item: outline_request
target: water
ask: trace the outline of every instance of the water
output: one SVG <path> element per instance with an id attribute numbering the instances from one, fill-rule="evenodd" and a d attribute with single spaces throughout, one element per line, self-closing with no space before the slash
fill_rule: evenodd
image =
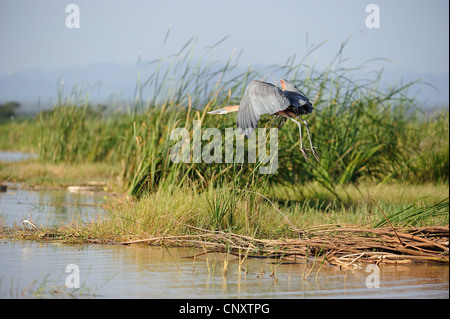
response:
<path id="1" fill-rule="evenodd" d="M 37 157 L 33 154 L 24 153 L 20 152 L 12 151 L 0 151 L 0 162 L 14 162 L 29 159 Z"/>
<path id="2" fill-rule="evenodd" d="M 191 248 L 170 248 L 141 245 L 124 246 L 112 245 L 70 245 L 3 239 L 0 242 L 0 298 L 237 298 L 449 298 L 449 265 L 427 263 L 400 265 L 381 265 L 376 269 L 368 268 L 373 266 L 363 265 L 357 269 L 342 270 L 337 267 L 302 262 L 285 264 L 276 260 L 248 259 L 240 265 L 238 257 L 219 254 L 209 254 L 185 259 L 202 251 Z M 108 201 L 108 195 L 99 193 L 72 193 L 65 190 L 25 190 L 9 187 L 7 193 L 0 193 L 0 215 L 5 225 L 12 226 L 27 218 L 37 225 L 50 226 L 69 222 L 74 218 L 88 221 L 104 213 L 101 206 Z M 69 279 L 78 274 L 80 288 L 71 288 Z M 79 272 L 70 267 L 66 273 L 66 268 L 74 265 Z"/>
<path id="3" fill-rule="evenodd" d="M 93 192 L 89 193 L 74 193 L 63 190 L 43 190 L 37 191 L 14 188 L 9 185 L 8 190 L 0 193 L 0 220 L 9 227 L 15 224 L 20 224 L 23 219 L 29 220 L 37 225 L 50 226 L 56 225 L 62 223 L 68 223 L 74 219 L 80 220 L 86 222 L 90 221 L 103 213 L 102 205 L 107 202 L 108 195 Z"/>
<path id="4" fill-rule="evenodd" d="M 239 257 L 229 256 L 227 269 L 224 273 L 224 254 L 212 254 L 189 258 L 183 258 L 201 252 L 192 248 L 167 248 L 154 246 L 71 245 L 3 240 L 0 244 L 0 297 L 5 298 L 39 297 L 52 298 L 79 297 L 84 298 L 449 298 L 449 267 L 433 264 L 391 265 L 380 265 L 379 270 L 379 288 L 367 288 L 368 277 L 374 271 L 367 271 L 367 264 L 356 270 L 342 270 L 332 266 L 314 267 L 310 273 L 312 263 L 281 264 L 276 260 L 249 259 L 240 266 L 244 270 L 239 271 Z M 67 288 L 66 279 L 73 274 L 73 270 L 66 273 L 66 267 L 73 264 L 79 268 L 80 289 Z"/>

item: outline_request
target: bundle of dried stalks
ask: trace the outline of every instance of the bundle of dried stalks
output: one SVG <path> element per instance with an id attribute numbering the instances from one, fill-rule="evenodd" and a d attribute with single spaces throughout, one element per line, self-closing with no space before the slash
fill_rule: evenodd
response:
<path id="1" fill-rule="evenodd" d="M 321 225 L 301 231 L 301 238 L 295 239 L 278 239 L 274 240 L 260 239 L 231 233 L 203 230 L 202 234 L 179 236 L 165 236 L 122 242 L 122 244 L 145 243 L 149 244 L 188 245 L 202 247 L 211 252 L 223 251 L 231 254 L 244 255 L 248 257 L 293 259 L 298 258 L 320 258 L 329 263 L 346 267 L 350 267 L 360 262 L 379 263 L 409 263 L 413 261 L 426 261 L 449 262 L 449 226 L 440 226 L 413 228 L 364 228 L 353 225 Z"/>

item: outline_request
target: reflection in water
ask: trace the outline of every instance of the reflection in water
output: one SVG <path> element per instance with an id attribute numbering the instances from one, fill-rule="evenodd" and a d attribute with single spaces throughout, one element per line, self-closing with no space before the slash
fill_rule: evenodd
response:
<path id="1" fill-rule="evenodd" d="M 311 272 L 312 263 L 281 264 L 275 260 L 250 259 L 245 261 L 240 265 L 238 256 L 229 256 L 225 264 L 225 255 L 219 254 L 202 255 L 195 258 L 183 258 L 201 252 L 192 248 L 170 248 L 146 246 L 70 245 L 4 241 L 0 245 L 0 297 L 9 297 L 11 284 L 15 285 L 17 293 L 13 297 L 31 297 L 20 293 L 35 280 L 46 279 L 46 285 L 65 288 L 65 280 L 68 275 L 65 271 L 67 264 L 79 265 L 81 288 L 89 292 L 88 297 L 107 298 L 448 298 L 449 280 L 448 265 L 423 264 L 401 265 L 380 265 L 380 288 L 367 289 L 366 282 L 369 274 L 366 270 L 366 264 L 355 270 L 340 270 L 336 267 L 316 265 Z"/>

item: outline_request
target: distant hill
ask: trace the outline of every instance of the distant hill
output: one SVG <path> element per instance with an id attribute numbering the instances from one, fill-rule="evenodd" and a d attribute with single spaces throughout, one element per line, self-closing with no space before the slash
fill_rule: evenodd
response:
<path id="1" fill-rule="evenodd" d="M 107 101 L 113 98 L 124 99 L 128 99 L 133 96 L 137 77 L 137 66 L 108 63 L 99 63 L 88 66 L 65 68 L 49 72 L 38 70 L 30 70 L 9 74 L 4 74 L 0 75 L 0 103 L 8 101 L 17 101 L 21 103 L 21 111 L 33 111 L 39 103 L 41 109 L 46 109 L 51 108 L 58 99 L 58 86 L 63 80 L 65 93 L 70 92 L 76 84 L 78 92 L 89 92 L 89 100 L 97 102 Z"/>
<path id="2" fill-rule="evenodd" d="M 10 74 L 0 74 L 0 104 L 9 101 L 16 101 L 21 103 L 20 112 L 34 112 L 50 108 L 58 100 L 58 81 L 63 80 L 65 93 L 70 92 L 75 84 L 79 92 L 89 92 L 89 100 L 94 103 L 104 103 L 109 101 L 128 100 L 133 99 L 137 78 L 138 64 L 97 63 L 88 66 L 74 67 L 60 69 L 50 72 L 39 70 L 28 70 Z M 388 84 L 398 82 L 402 79 L 404 83 L 414 80 L 420 79 L 431 84 L 439 90 L 423 84 L 416 85 L 410 92 L 421 100 L 426 101 L 423 105 L 427 107 L 434 107 L 438 105 L 449 105 L 449 72 L 438 75 L 411 72 L 407 70 L 396 70 L 390 69 L 383 72 L 383 81 Z M 145 65 L 141 67 L 143 81 L 150 76 L 151 69 Z M 238 72 L 245 71 L 248 67 L 242 67 Z"/>

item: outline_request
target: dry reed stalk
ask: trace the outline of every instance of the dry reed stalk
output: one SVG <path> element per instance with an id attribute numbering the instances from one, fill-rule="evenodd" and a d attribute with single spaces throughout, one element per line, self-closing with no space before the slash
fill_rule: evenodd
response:
<path id="1" fill-rule="evenodd" d="M 398 239 L 399 242 L 404 246 L 403 242 L 401 241 L 400 237 L 397 232 L 395 228 L 392 225 L 386 215 L 381 209 L 372 197 L 370 195 L 370 198 L 374 203 L 379 210 L 382 214 L 385 219 L 386 220 L 393 231 Z"/>

